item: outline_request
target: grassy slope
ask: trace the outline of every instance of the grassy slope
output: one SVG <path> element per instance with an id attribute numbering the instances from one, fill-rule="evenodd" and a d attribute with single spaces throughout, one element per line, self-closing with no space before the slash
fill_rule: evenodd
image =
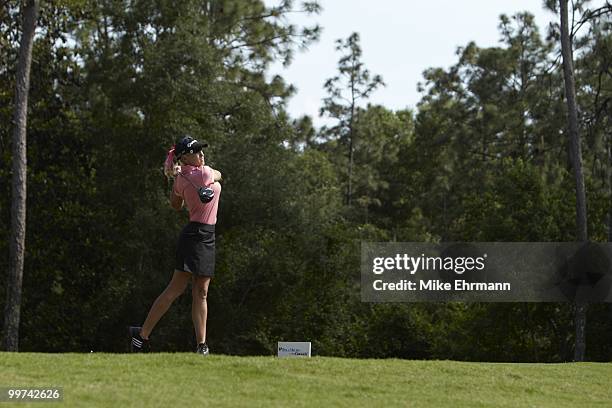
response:
<path id="1" fill-rule="evenodd" d="M 513 364 L 467 363 L 447 361 L 361 360 L 316 357 L 311 359 L 279 359 L 271 357 L 241 357 L 215 356 L 203 357 L 193 354 L 153 354 L 145 355 L 0 353 L 0 386 L 63 386 L 64 401 L 43 406 L 173 406 L 177 404 L 188 406 L 372 406 L 494 406 L 505 407 L 528 406 L 610 406 L 612 402 L 612 364 L 581 363 L 577 364 Z M 19 407 L 31 406 L 40 407 L 40 403 L 29 404 L 19 403 Z"/>

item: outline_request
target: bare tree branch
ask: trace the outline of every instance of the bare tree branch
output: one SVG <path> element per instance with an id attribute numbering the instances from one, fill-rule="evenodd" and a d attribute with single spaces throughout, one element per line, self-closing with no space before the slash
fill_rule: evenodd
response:
<path id="1" fill-rule="evenodd" d="M 572 22 L 572 28 L 570 36 L 573 38 L 584 24 L 595 19 L 607 14 L 612 13 L 612 4 L 608 2 L 605 3 L 607 4 L 597 9 L 591 10 L 587 10 L 583 15 L 581 19 L 576 23 Z"/>

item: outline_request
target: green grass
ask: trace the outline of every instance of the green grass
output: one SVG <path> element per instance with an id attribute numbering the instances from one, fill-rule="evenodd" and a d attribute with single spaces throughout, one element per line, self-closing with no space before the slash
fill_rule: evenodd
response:
<path id="1" fill-rule="evenodd" d="M 17 386 L 62 386 L 64 391 L 64 402 L 42 404 L 46 406 L 109 406 L 116 407 L 139 406 L 220 406 L 235 407 L 258 406 L 384 406 L 521 407 L 608 406 L 612 405 L 612 364 L 591 363 L 567 364 L 523 364 L 471 363 L 448 361 L 364 360 L 316 357 L 309 359 L 280 359 L 272 357 L 235 357 L 214 355 L 203 357 L 191 353 L 134 355 L 93 353 L 81 354 L 0 353 L 0 387 Z M 11 405 L 41 407 L 40 403 L 0 404 L 0 408 Z"/>

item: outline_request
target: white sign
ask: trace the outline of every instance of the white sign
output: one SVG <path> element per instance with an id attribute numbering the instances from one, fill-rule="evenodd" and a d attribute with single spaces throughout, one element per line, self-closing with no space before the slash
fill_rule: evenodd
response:
<path id="1" fill-rule="evenodd" d="M 278 342 L 278 357 L 311 357 L 311 342 Z"/>

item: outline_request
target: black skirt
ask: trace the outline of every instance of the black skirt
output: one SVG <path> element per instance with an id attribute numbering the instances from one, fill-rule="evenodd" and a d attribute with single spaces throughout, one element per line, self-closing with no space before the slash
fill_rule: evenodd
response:
<path id="1" fill-rule="evenodd" d="M 213 277 L 215 268 L 215 226 L 196 222 L 191 222 L 183 228 L 179 237 L 176 253 L 176 258 L 175 269 L 181 271 L 189 272 L 196 276 L 200 276 Z"/>

